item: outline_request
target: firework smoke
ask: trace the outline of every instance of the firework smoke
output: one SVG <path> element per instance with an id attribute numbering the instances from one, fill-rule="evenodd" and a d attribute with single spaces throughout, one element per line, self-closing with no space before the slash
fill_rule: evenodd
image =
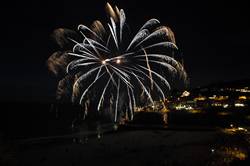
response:
<path id="1" fill-rule="evenodd" d="M 174 34 L 170 28 L 166 26 L 162 26 L 157 19 L 151 19 L 147 21 L 135 35 L 131 39 L 128 29 L 125 13 L 123 9 L 113 8 L 107 2 L 106 9 L 110 22 L 106 24 L 104 24 L 98 20 L 94 21 L 90 28 L 84 25 L 78 25 L 78 32 L 61 28 L 54 31 L 54 37 L 59 46 L 64 50 L 52 54 L 47 63 L 50 70 L 61 78 L 58 84 L 57 97 L 60 100 L 64 99 L 79 103 L 83 106 L 86 116 L 89 111 L 103 111 L 110 115 L 116 123 L 121 116 L 128 115 L 132 119 L 133 113 L 137 106 L 144 105 L 154 105 L 154 101 L 159 100 L 164 100 L 167 93 L 176 82 L 185 82 L 187 77 L 184 68 L 176 59 L 176 54 L 178 49 L 175 42 Z"/>

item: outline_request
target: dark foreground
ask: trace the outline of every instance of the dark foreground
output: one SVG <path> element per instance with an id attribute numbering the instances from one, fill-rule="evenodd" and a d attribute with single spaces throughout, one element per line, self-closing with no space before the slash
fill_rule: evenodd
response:
<path id="1" fill-rule="evenodd" d="M 22 151 L 20 164 L 28 166 L 29 165 L 58 165 L 62 166 L 93 165 L 124 165 L 122 166 L 133 165 L 137 166 L 140 165 L 205 165 L 212 156 L 211 148 L 215 148 L 215 145 L 216 132 L 199 132 L 191 131 L 193 132 L 181 131 L 162 131 L 158 130 L 154 131 L 146 130 L 141 131 L 129 131 L 104 135 L 102 138 L 91 138 L 88 140 L 84 140 L 87 138 L 83 138 L 82 143 L 70 143 L 47 146 L 34 147 L 21 150 Z"/>
<path id="2" fill-rule="evenodd" d="M 140 165 L 175 166 L 188 166 L 193 165 L 197 166 L 210 165 L 217 165 L 221 166 L 228 165 L 249 165 L 250 162 L 248 158 L 249 153 L 250 135 L 249 131 L 235 131 L 231 129 L 226 130 L 222 129 L 209 129 L 203 130 L 197 129 L 187 130 L 177 129 L 179 130 L 169 129 L 154 129 L 138 128 L 135 130 L 127 127 L 114 131 L 98 134 L 94 132 L 86 132 L 79 135 L 67 136 L 58 138 L 44 139 L 34 139 L 24 140 L 16 142 L 17 146 L 14 153 L 10 153 L 5 163 L 10 165 L 31 166 L 48 166 L 52 165 L 69 166 L 96 165 L 117 165 L 125 166 L 129 165 L 136 166 Z"/>
<path id="3" fill-rule="evenodd" d="M 72 131 L 70 125 L 74 116 L 70 117 L 64 110 L 59 119 L 53 118 L 55 113 L 43 110 L 50 110 L 50 106 L 41 105 L 39 112 L 37 105 L 29 105 L 29 109 L 25 111 L 21 111 L 17 109 L 9 109 L 5 116 L 1 116 L 2 128 L 2 132 L 0 132 L 0 165 L 7 166 L 48 166 L 52 165 L 67 166 L 98 165 L 124 165 L 173 166 L 217 166 L 250 165 L 249 157 L 250 151 L 250 141 L 249 116 L 244 114 L 233 115 L 218 117 L 214 115 L 184 114 L 170 114 L 169 119 L 170 124 L 166 127 L 161 124 L 149 124 L 149 121 L 145 121 L 146 117 L 150 115 L 151 121 L 153 114 L 141 115 L 143 122 L 141 125 L 142 120 L 138 117 L 137 122 L 124 126 L 119 126 L 118 130 L 114 130 L 113 125 L 109 124 L 101 127 L 97 134 L 96 128 L 80 128 L 76 131 Z M 156 114 L 155 120 L 160 122 L 160 115 Z"/>

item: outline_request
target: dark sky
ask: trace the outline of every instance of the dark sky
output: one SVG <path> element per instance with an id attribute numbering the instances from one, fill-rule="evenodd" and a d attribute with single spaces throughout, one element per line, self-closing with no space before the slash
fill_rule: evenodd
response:
<path id="1" fill-rule="evenodd" d="M 228 81 L 245 78 L 250 78 L 249 69 L 250 44 L 249 40 L 250 28 L 249 4 L 238 1 L 228 2 L 217 2 L 207 1 L 195 2 L 187 1 L 184 3 L 180 1 L 166 0 L 151 0 L 139 1 L 118 0 L 116 1 L 108 1 L 117 5 L 125 10 L 128 23 L 134 32 L 147 20 L 154 17 L 159 19 L 162 24 L 170 26 L 175 32 L 177 43 L 184 56 L 185 64 L 186 69 L 189 75 L 192 87 L 204 85 L 214 82 L 226 80 Z M 47 58 L 57 49 L 51 40 L 50 35 L 54 29 L 61 27 L 71 28 L 76 29 L 78 24 L 83 24 L 90 25 L 93 20 L 98 19 L 104 20 L 107 19 L 104 11 L 106 1 L 96 0 L 82 0 L 78 1 L 72 0 L 63 2 L 62 0 L 55 0 L 48 2 L 39 0 L 32 2 L 25 2 L 21 1 L 17 2 L 10 1 L 5 4 L 1 4 L 0 10 L 1 32 L 0 40 L 1 56 L 0 64 L 1 74 L 0 86 L 1 86 L 0 101 L 17 100 L 46 100 L 53 96 L 56 85 L 56 81 L 54 77 L 48 73 L 45 63 Z"/>

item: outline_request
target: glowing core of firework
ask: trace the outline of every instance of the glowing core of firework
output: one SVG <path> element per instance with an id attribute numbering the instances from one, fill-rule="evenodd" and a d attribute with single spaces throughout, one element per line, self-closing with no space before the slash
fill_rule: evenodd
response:
<path id="1" fill-rule="evenodd" d="M 107 61 L 107 59 L 106 59 L 102 61 L 102 64 L 105 65 Z"/>
<path id="2" fill-rule="evenodd" d="M 119 60 L 118 58 L 116 61 L 117 64 L 120 64 L 121 62 L 120 58 Z"/>

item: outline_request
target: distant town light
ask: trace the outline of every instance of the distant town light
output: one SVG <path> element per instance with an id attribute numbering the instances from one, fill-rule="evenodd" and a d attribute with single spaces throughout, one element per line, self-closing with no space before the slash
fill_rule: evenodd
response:
<path id="1" fill-rule="evenodd" d="M 238 127 L 238 130 L 241 131 L 247 132 L 248 130 L 247 129 L 242 127 Z"/>
<path id="2" fill-rule="evenodd" d="M 234 103 L 235 107 L 242 107 L 246 106 L 242 103 L 235 103 L 235 105 Z"/>
<path id="3" fill-rule="evenodd" d="M 216 101 L 227 100 L 228 98 L 228 96 L 220 96 L 212 95 L 214 96 L 210 96 L 209 99 L 212 100 L 218 100 Z"/>
<path id="4" fill-rule="evenodd" d="M 250 88 L 249 90 L 246 86 L 244 89 L 235 89 L 236 92 L 249 93 L 250 93 Z"/>
<path id="5" fill-rule="evenodd" d="M 224 103 L 223 108 L 228 108 L 229 106 L 229 104 L 225 104 Z"/>
<path id="6" fill-rule="evenodd" d="M 221 112 L 216 113 L 221 116 L 226 116 L 232 113 L 228 112 L 229 111 L 223 111 Z"/>
<path id="7" fill-rule="evenodd" d="M 201 113 L 202 113 L 202 111 L 197 109 L 192 109 L 187 112 L 194 114 Z"/>
<path id="8" fill-rule="evenodd" d="M 191 110 L 194 108 L 189 105 L 185 105 L 179 104 L 181 105 L 178 105 L 174 108 L 177 110 Z"/>
<path id="9" fill-rule="evenodd" d="M 195 98 L 194 97 L 194 101 L 202 101 L 206 100 L 206 97 L 202 96 L 200 96 Z"/>
<path id="10" fill-rule="evenodd" d="M 216 97 L 216 95 L 214 95 L 211 97 L 212 96 L 208 97 L 208 98 L 212 100 L 214 100 Z"/>
<path id="11" fill-rule="evenodd" d="M 212 103 L 211 106 L 219 107 L 223 106 L 222 103 Z"/>
<path id="12" fill-rule="evenodd" d="M 239 96 L 239 99 L 242 100 L 246 100 L 248 98 L 245 96 Z"/>

